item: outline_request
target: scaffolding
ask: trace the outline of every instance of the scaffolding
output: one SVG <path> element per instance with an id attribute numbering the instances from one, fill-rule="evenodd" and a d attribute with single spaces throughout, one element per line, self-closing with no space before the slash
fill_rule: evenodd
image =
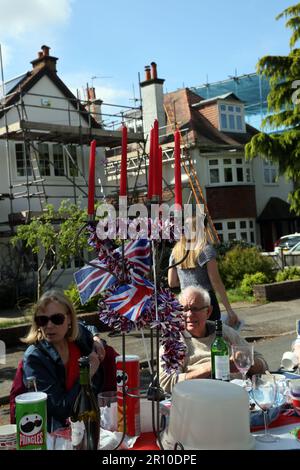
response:
<path id="1" fill-rule="evenodd" d="M 32 197 L 40 200 L 40 207 L 42 211 L 48 200 L 47 187 L 66 187 L 64 183 L 50 184 L 47 180 L 47 176 L 41 167 L 40 144 L 48 143 L 60 144 L 63 149 L 63 153 L 69 162 L 65 164 L 64 173 L 59 175 L 65 177 L 73 188 L 74 199 L 76 203 L 76 188 L 83 196 L 87 198 L 87 180 L 77 161 L 70 151 L 70 146 L 80 148 L 80 154 L 83 155 L 83 146 L 88 146 L 92 139 L 96 140 L 96 146 L 108 149 L 114 148 L 121 145 L 122 135 L 120 128 L 123 122 L 125 113 L 137 109 L 130 106 L 119 106 L 108 103 L 101 103 L 108 109 L 113 108 L 113 112 L 97 113 L 91 110 L 92 101 L 66 97 L 26 92 L 26 99 L 37 99 L 46 104 L 25 103 L 21 86 L 18 90 L 19 98 L 16 103 L 6 106 L 10 93 L 2 97 L 2 105 L 0 109 L 0 117 L 4 117 L 4 124 L 0 129 L 0 140 L 5 141 L 6 146 L 9 186 L 9 193 L 3 194 L 2 198 L 9 198 L 11 206 L 10 210 L 11 214 L 9 221 L 14 225 L 14 200 L 21 198 L 27 198 L 27 204 L 28 208 L 27 215 L 30 219 Z M 14 185 L 12 174 L 12 162 L 9 145 L 10 141 L 23 144 L 25 161 L 24 165 L 25 169 L 24 180 Z M 136 143 L 140 145 L 144 144 L 144 135 L 140 132 L 128 132 L 128 144 Z M 49 113 L 49 119 L 35 120 L 29 118 L 33 113 L 40 110 Z M 17 118 L 11 122 L 7 122 L 7 114 L 11 109 Z M 60 115 L 68 116 L 68 124 L 56 122 Z M 68 102 L 67 107 L 63 104 L 54 106 L 50 105 L 54 100 Z M 103 118 L 105 118 L 107 127 L 117 127 L 118 130 L 103 128 Z M 73 177 L 68 174 L 67 169 L 70 164 L 74 170 Z M 101 191 L 109 186 L 100 181 L 98 185 Z M 76 181 L 75 174 L 81 175 L 81 184 Z M 11 86 L 16 86 L 16 79 L 9 82 Z M 49 157 L 47 165 L 55 166 Z M 52 112 L 57 112 L 58 118 L 53 117 Z M 20 75 L 19 80 L 24 79 L 24 75 Z M 61 198 L 65 195 L 51 196 Z M 5 90 L 10 90 L 10 86 L 6 86 Z"/>
<path id="2" fill-rule="evenodd" d="M 262 120 L 268 109 L 267 104 L 267 97 L 270 91 L 270 85 L 268 79 L 265 77 L 256 73 L 251 73 L 249 74 L 237 75 L 231 76 L 226 80 L 209 83 L 208 81 L 204 84 L 192 87 L 191 90 L 205 99 L 211 99 L 229 92 L 234 93 L 240 100 L 244 102 L 245 116 L 246 120 L 250 123 L 253 118 L 258 116 Z"/>

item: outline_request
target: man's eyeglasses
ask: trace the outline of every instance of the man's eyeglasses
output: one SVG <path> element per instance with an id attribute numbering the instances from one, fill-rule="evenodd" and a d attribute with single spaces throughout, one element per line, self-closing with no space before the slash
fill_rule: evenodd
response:
<path id="1" fill-rule="evenodd" d="M 196 313 L 208 308 L 209 307 L 207 304 L 206 306 L 200 307 L 192 306 L 194 307 L 184 306 L 183 307 L 183 312 L 186 312 L 191 311 L 192 313 Z"/>
<path id="2" fill-rule="evenodd" d="M 64 314 L 60 313 L 57 313 L 50 316 L 42 315 L 38 315 L 35 317 L 35 321 L 38 327 L 45 327 L 51 319 L 51 322 L 55 325 L 62 325 L 64 322 L 66 317 Z"/>

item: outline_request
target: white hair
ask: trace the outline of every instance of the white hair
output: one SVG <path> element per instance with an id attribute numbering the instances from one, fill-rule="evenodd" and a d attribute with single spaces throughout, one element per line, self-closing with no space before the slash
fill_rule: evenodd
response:
<path id="1" fill-rule="evenodd" d="M 207 290 L 203 288 L 200 286 L 188 286 L 182 290 L 179 296 L 179 301 L 182 305 L 183 300 L 186 296 L 187 294 L 192 293 L 196 294 L 200 297 L 201 297 L 205 305 L 210 306 L 211 304 L 210 296 Z"/>

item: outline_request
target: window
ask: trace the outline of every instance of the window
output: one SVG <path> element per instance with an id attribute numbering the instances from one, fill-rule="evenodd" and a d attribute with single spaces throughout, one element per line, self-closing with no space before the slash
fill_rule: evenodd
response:
<path id="1" fill-rule="evenodd" d="M 236 184 L 247 183 L 251 183 L 252 178 L 251 175 L 251 163 L 247 162 L 241 158 L 223 158 L 215 159 L 208 159 L 209 179 L 209 184 L 212 185 L 232 183 Z"/>
<path id="2" fill-rule="evenodd" d="M 264 172 L 264 183 L 267 184 L 276 184 L 278 179 L 278 165 L 268 160 L 266 160 L 263 162 Z"/>
<path id="3" fill-rule="evenodd" d="M 218 130 L 223 130 L 227 132 L 245 132 L 245 128 L 244 111 L 243 106 L 238 106 L 223 104 L 219 105 L 220 125 L 220 129 Z"/>
<path id="4" fill-rule="evenodd" d="M 214 221 L 214 225 L 219 237 L 221 241 L 243 240 L 249 243 L 255 243 L 254 223 L 253 219 L 237 219 L 235 220 L 230 220 Z"/>
<path id="5" fill-rule="evenodd" d="M 68 148 L 68 153 L 69 171 L 69 175 L 72 177 L 77 177 L 78 175 L 78 171 L 77 156 L 76 147 L 72 145 L 69 145 Z"/>
<path id="6" fill-rule="evenodd" d="M 23 143 L 16 143 L 15 145 L 16 161 L 16 166 L 17 176 L 27 176 L 25 175 L 31 176 L 32 172 L 29 159 L 28 156 L 25 156 L 25 147 Z"/>
<path id="7" fill-rule="evenodd" d="M 26 146 L 22 143 L 16 143 L 15 146 L 16 168 L 16 176 L 24 178 L 26 175 L 38 177 L 38 173 L 42 177 L 78 177 L 79 173 L 77 153 L 77 148 L 74 144 L 67 147 L 57 143 L 40 143 L 35 144 L 34 150 L 31 150 L 32 154 L 25 155 Z M 30 148 L 28 148 L 28 152 L 30 152 Z"/>
<path id="8" fill-rule="evenodd" d="M 65 174 L 64 159 L 63 150 L 62 146 L 58 144 L 54 144 L 53 147 L 53 162 L 54 172 L 55 176 L 64 176 Z"/>
<path id="9" fill-rule="evenodd" d="M 38 146 L 39 154 L 38 159 L 39 157 L 39 167 L 40 175 L 43 176 L 50 176 L 50 163 L 49 148 L 48 144 L 44 143 L 39 143 Z"/>

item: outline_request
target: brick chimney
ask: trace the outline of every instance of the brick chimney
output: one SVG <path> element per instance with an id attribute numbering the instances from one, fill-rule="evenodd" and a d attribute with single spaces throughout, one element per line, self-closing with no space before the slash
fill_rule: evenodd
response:
<path id="1" fill-rule="evenodd" d="M 41 46 L 41 51 L 38 52 L 38 58 L 31 61 L 34 70 L 39 69 L 46 67 L 55 73 L 56 73 L 56 63 L 58 59 L 58 58 L 49 55 L 49 53 L 50 47 L 45 45 Z"/>
<path id="2" fill-rule="evenodd" d="M 157 66 L 155 62 L 151 62 L 151 70 L 149 65 L 145 66 L 145 80 L 140 83 L 141 89 L 143 112 L 144 134 L 145 138 L 147 137 L 153 125 L 154 120 L 158 118 L 159 127 L 164 127 L 166 124 L 166 120 L 164 106 L 164 102 L 163 87 L 164 79 L 157 78 Z M 160 134 L 166 133 L 164 129 L 160 130 Z M 151 141 L 149 138 L 147 142 Z"/>
<path id="3" fill-rule="evenodd" d="M 86 94 L 87 92 L 87 98 L 88 102 L 86 106 L 87 112 L 88 110 L 97 123 L 101 125 L 102 123 L 101 106 L 103 101 L 101 99 L 97 99 L 96 96 L 95 88 L 93 87 L 89 87 L 87 84 Z"/>

